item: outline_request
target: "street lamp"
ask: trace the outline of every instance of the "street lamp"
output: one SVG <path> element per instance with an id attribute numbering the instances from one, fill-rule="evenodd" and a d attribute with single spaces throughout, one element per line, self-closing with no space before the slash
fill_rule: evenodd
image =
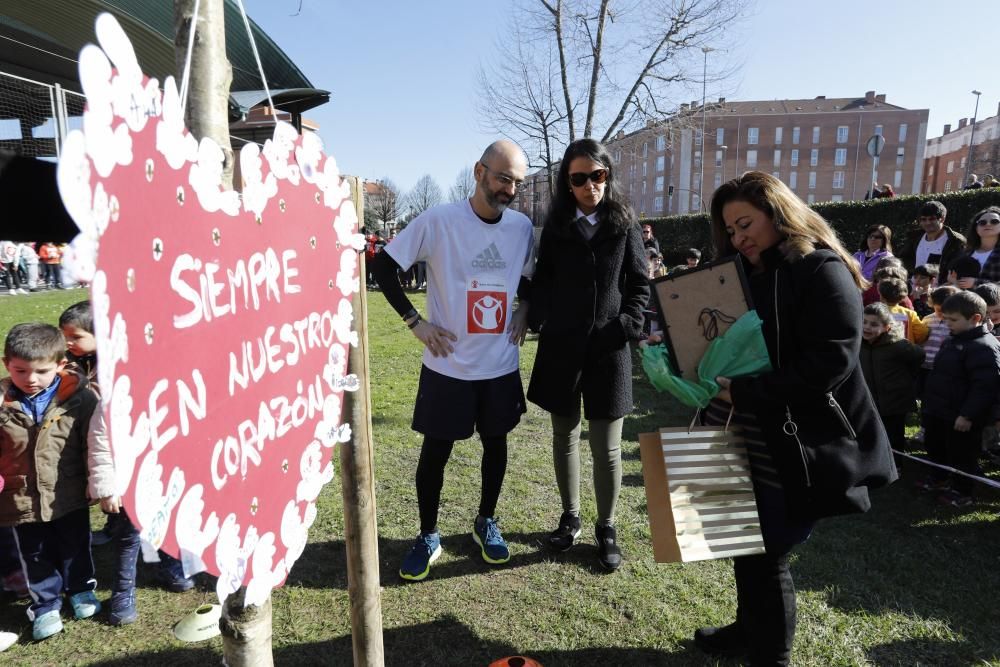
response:
<path id="1" fill-rule="evenodd" d="M 964 177 L 966 186 L 968 185 L 968 181 L 970 170 L 972 165 L 974 141 L 976 118 L 978 111 L 978 105 L 981 91 L 973 90 L 970 92 L 976 96 L 976 100 L 974 114 L 972 120 L 972 127 L 970 135 L 970 142 L 969 151 L 966 164 L 966 168 Z"/>
<path id="2" fill-rule="evenodd" d="M 704 210 L 703 195 L 704 172 L 706 137 L 705 138 L 706 120 L 706 105 L 707 71 L 707 54 L 717 49 L 705 46 L 701 50 L 703 53 L 703 85 L 702 108 L 701 137 L 702 141 L 701 148 L 701 161 L 699 191 L 699 210 Z"/>

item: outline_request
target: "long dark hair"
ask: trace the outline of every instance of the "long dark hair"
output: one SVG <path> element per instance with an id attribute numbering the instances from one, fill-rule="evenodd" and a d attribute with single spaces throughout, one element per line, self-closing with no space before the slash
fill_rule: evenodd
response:
<path id="1" fill-rule="evenodd" d="M 1000 214 L 1000 206 L 993 205 L 985 208 L 977 212 L 972 218 L 966 233 L 966 248 L 970 251 L 977 251 L 982 243 L 977 230 L 977 224 L 978 220 L 987 214 L 992 213 Z"/>
<path id="2" fill-rule="evenodd" d="M 623 230 L 636 223 L 634 216 L 621 192 L 613 161 L 607 149 L 598 141 L 588 138 L 573 141 L 567 148 L 561 161 L 556 181 L 555 192 L 546 219 L 546 224 L 563 224 L 576 218 L 577 203 L 569 181 L 569 166 L 574 159 L 582 157 L 592 160 L 608 170 L 603 198 L 597 207 L 598 219 L 611 225 L 618 230 Z"/>
<path id="3" fill-rule="evenodd" d="M 770 218 L 784 240 L 782 244 L 783 254 L 788 257 L 794 254 L 805 256 L 819 248 L 829 249 L 839 256 L 850 272 L 856 285 L 862 290 L 868 288 L 868 282 L 862 277 L 859 266 L 845 249 L 834 231 L 825 219 L 807 205 L 783 182 L 769 174 L 757 171 L 748 171 L 741 176 L 722 184 L 714 193 L 710 206 L 713 237 L 717 258 L 737 253 L 726 230 L 722 213 L 724 206 L 731 201 L 743 201 L 763 212 Z"/>

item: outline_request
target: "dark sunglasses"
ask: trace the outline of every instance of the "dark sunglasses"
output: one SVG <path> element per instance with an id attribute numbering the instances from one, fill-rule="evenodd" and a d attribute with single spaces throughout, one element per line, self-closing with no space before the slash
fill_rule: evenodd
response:
<path id="1" fill-rule="evenodd" d="M 584 173 L 575 173 L 569 174 L 570 183 L 575 187 L 581 187 L 589 180 L 595 184 L 601 184 L 605 182 L 609 173 L 607 169 L 598 169 L 588 174 Z"/>
<path id="2" fill-rule="evenodd" d="M 1000 219 L 990 219 L 982 218 L 976 221 L 977 226 L 996 225 L 1000 224 Z"/>

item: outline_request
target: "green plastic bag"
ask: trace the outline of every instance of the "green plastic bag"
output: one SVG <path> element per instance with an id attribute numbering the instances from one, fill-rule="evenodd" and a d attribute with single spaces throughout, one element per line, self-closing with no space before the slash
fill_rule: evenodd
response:
<path id="1" fill-rule="evenodd" d="M 728 330 L 710 343 L 698 366 L 698 381 L 688 380 L 675 374 L 670 363 L 668 350 L 664 344 L 643 347 L 642 356 L 642 365 L 652 384 L 660 391 L 666 391 L 689 407 L 704 408 L 721 389 L 714 379 L 719 376 L 734 377 L 753 375 L 770 370 L 771 366 L 762 332 L 762 323 L 755 310 L 750 310 L 734 322 Z"/>

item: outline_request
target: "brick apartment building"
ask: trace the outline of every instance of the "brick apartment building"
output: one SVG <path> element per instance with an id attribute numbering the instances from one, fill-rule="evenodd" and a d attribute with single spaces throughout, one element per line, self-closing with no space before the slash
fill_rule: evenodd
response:
<path id="1" fill-rule="evenodd" d="M 973 139 L 973 129 L 970 119 L 961 118 L 955 131 L 949 123 L 944 126 L 942 135 L 928 140 L 925 152 L 924 174 L 921 191 L 925 193 L 954 191 L 962 189 L 966 183 L 966 171 L 970 140 L 975 142 L 971 163 L 967 173 L 980 175 L 991 174 L 1000 179 L 1000 104 L 997 115 L 980 120 L 975 123 L 975 135 Z"/>
<path id="2" fill-rule="evenodd" d="M 760 101 L 728 101 L 723 97 L 704 108 L 705 142 L 701 137 L 702 107 L 698 102 L 682 104 L 679 113 L 668 120 L 627 134 L 620 132 L 607 146 L 618 167 L 617 173 L 635 210 L 642 218 L 698 212 L 702 162 L 705 158 L 703 192 L 707 202 L 720 183 L 750 169 L 769 172 L 780 178 L 807 202 L 862 199 L 871 186 L 872 162 L 864 147 L 871 135 L 881 134 L 886 140 L 875 179 L 881 184 L 888 183 L 901 195 L 921 192 L 928 109 L 909 110 L 887 102 L 884 94 L 868 91 L 864 97 Z M 528 181 L 516 207 L 540 224 L 548 203 L 548 188 L 542 172 L 536 172 Z"/>

